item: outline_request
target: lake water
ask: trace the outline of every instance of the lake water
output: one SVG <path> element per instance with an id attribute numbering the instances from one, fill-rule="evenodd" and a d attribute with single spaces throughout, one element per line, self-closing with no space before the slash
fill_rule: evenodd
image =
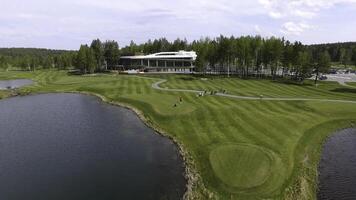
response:
<path id="1" fill-rule="evenodd" d="M 356 200 L 356 129 L 346 129 L 341 131 L 340 131 L 329 138 L 326 143 L 325 143 L 319 168 L 319 185 L 318 200 Z"/>
<path id="2" fill-rule="evenodd" d="M 95 97 L 76 94 L 43 94 L 34 96 L 16 97 L 0 101 L 0 199 L 9 200 L 96 200 L 133 199 L 181 199 L 184 193 L 186 181 L 183 174 L 184 168 L 182 160 L 175 145 L 168 139 L 158 135 L 141 121 L 135 113 L 127 109 L 106 104 Z"/>
<path id="3" fill-rule="evenodd" d="M 22 87 L 24 86 L 33 84 L 33 81 L 28 79 L 18 79 L 14 80 L 1 80 L 0 83 L 0 90 L 11 89 Z"/>

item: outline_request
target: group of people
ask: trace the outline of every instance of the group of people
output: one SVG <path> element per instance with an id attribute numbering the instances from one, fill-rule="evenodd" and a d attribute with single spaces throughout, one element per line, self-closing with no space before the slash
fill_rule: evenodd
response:
<path id="1" fill-rule="evenodd" d="M 215 95 L 220 92 L 221 93 L 226 94 L 227 92 L 227 90 L 223 89 L 218 90 L 220 91 L 209 91 L 205 90 L 198 93 L 197 96 L 198 97 L 202 97 L 206 95 Z M 179 97 L 179 103 L 182 103 L 183 102 L 183 98 L 181 97 Z M 263 94 L 259 95 L 259 97 L 261 100 L 265 97 L 262 95 Z M 179 105 L 176 103 L 175 102 L 174 107 L 176 107 Z"/>
<path id="2" fill-rule="evenodd" d="M 209 92 L 206 90 L 203 91 L 198 93 L 197 96 L 198 97 L 202 97 L 208 94 L 213 95 L 215 95 L 219 92 L 217 91 L 211 91 Z M 227 92 L 227 90 L 223 89 L 225 90 L 221 89 L 220 91 L 224 94 L 228 93 Z M 180 105 L 182 102 L 183 104 L 183 99 L 180 95 L 179 100 Z M 261 100 L 265 97 L 261 94 L 260 93 L 259 97 Z M 173 107 L 177 107 L 178 105 L 176 102 L 173 106 Z"/>
<path id="3" fill-rule="evenodd" d="M 179 103 L 183 103 L 183 99 L 180 95 L 179 99 Z M 176 102 L 173 106 L 173 107 L 177 107 L 178 105 Z"/>
<path id="4" fill-rule="evenodd" d="M 206 91 L 199 92 L 197 96 L 200 97 L 204 96 L 208 94 L 212 95 L 216 95 L 219 91 L 211 91 L 209 92 L 205 90 Z M 226 90 L 221 89 L 220 92 L 223 92 L 221 93 L 225 94 L 228 92 Z"/>

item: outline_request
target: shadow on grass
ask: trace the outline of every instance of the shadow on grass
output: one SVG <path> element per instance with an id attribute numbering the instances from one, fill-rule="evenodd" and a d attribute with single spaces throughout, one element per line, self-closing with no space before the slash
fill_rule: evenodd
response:
<path id="1" fill-rule="evenodd" d="M 286 79 L 276 79 L 274 80 L 270 80 L 274 83 L 287 85 L 291 85 L 304 87 L 306 86 L 310 86 L 314 85 L 308 80 L 305 80 L 302 82 L 296 80 Z"/>
<path id="2" fill-rule="evenodd" d="M 356 93 L 356 89 L 354 88 L 337 88 L 330 91 L 333 91 L 331 92 L 346 93 Z"/>
<path id="3" fill-rule="evenodd" d="M 177 78 L 180 79 L 184 81 L 191 81 L 196 80 L 196 78 L 191 76 L 186 76 L 188 77 L 181 77 Z"/>
<path id="4" fill-rule="evenodd" d="M 78 75 L 83 75 L 83 73 L 79 70 L 71 70 L 66 73 L 70 76 L 72 76 L 75 75 L 73 76 Z"/>
<path id="5" fill-rule="evenodd" d="M 66 73 L 70 76 L 84 75 L 88 75 L 91 73 L 86 73 L 86 74 L 82 72 L 79 70 L 71 70 Z M 110 74 L 110 71 L 98 71 L 93 74 Z"/>

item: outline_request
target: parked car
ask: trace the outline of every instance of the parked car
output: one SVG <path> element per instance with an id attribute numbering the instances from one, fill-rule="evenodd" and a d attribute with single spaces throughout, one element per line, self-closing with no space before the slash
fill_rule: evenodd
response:
<path id="1" fill-rule="evenodd" d="M 320 77 L 319 75 L 319 80 L 327 80 L 327 76 L 323 75 L 321 75 Z"/>
<path id="2" fill-rule="evenodd" d="M 337 69 L 330 69 L 329 72 L 329 74 L 337 74 Z"/>

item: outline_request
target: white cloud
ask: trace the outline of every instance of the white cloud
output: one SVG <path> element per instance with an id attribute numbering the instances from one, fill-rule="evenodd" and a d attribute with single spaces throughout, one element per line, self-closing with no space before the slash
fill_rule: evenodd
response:
<path id="1" fill-rule="evenodd" d="M 29 1 L 19 0 L 0 0 L 0 46 L 38 46 L 54 48 L 69 48 L 76 49 L 80 44 L 90 42 L 92 38 L 111 39 L 117 40 L 122 46 L 127 44 L 130 40 L 134 40 L 138 43 L 160 37 L 165 37 L 171 40 L 177 37 L 185 38 L 189 40 L 198 39 L 203 36 L 215 37 L 221 34 L 237 36 L 251 34 L 286 36 L 298 40 L 312 40 L 322 38 L 316 35 L 323 34 L 327 37 L 342 37 L 343 33 L 348 40 L 354 39 L 355 26 L 350 26 L 355 24 L 352 4 L 356 3 L 356 0 L 225 0 L 177 0 L 173 1 L 161 0 L 133 0 L 129 1 L 117 0 L 34 0 Z M 348 31 L 333 31 L 335 26 L 349 28 Z M 313 38 L 307 38 L 303 33 L 313 34 Z M 332 11 L 337 10 L 338 15 L 327 13 Z M 340 16 L 341 10 L 345 8 L 345 15 Z M 324 34 L 328 31 L 335 34 Z M 328 19 L 324 19 L 320 16 L 329 17 Z M 312 24 L 317 24 L 318 30 Z"/>
<path id="2" fill-rule="evenodd" d="M 284 18 L 293 17 L 308 18 L 312 18 L 316 17 L 321 10 L 324 9 L 330 8 L 338 4 L 356 4 L 356 0 L 259 0 L 259 2 L 266 10 L 270 17 L 275 18 Z"/>
<path id="3" fill-rule="evenodd" d="M 356 5 L 356 0 L 259 0 L 260 5 L 262 5 L 265 9 L 265 13 L 269 15 L 272 18 L 282 22 L 280 33 L 291 36 L 291 35 L 298 36 L 308 30 L 315 29 L 315 26 L 309 24 L 316 24 L 315 19 L 319 18 L 320 14 L 325 13 L 327 9 L 331 9 L 339 5 L 348 6 L 352 5 Z"/>
<path id="4" fill-rule="evenodd" d="M 263 33 L 262 32 L 262 31 L 259 25 L 255 25 L 254 28 L 255 32 L 257 32 L 259 34 Z"/>
<path id="5" fill-rule="evenodd" d="M 294 11 L 294 15 L 302 18 L 306 18 L 310 19 L 315 17 L 317 14 L 314 12 L 310 11 L 306 11 L 298 10 L 298 9 Z"/>
<path id="6" fill-rule="evenodd" d="M 304 31 L 309 30 L 314 28 L 314 27 L 308 24 L 302 22 L 298 23 L 292 22 L 288 22 L 284 23 L 280 32 L 287 35 L 299 35 L 303 33 Z"/>
<path id="7" fill-rule="evenodd" d="M 280 12 L 274 11 L 270 11 L 269 14 L 269 16 L 273 18 L 278 19 L 283 17 L 283 14 Z"/>

